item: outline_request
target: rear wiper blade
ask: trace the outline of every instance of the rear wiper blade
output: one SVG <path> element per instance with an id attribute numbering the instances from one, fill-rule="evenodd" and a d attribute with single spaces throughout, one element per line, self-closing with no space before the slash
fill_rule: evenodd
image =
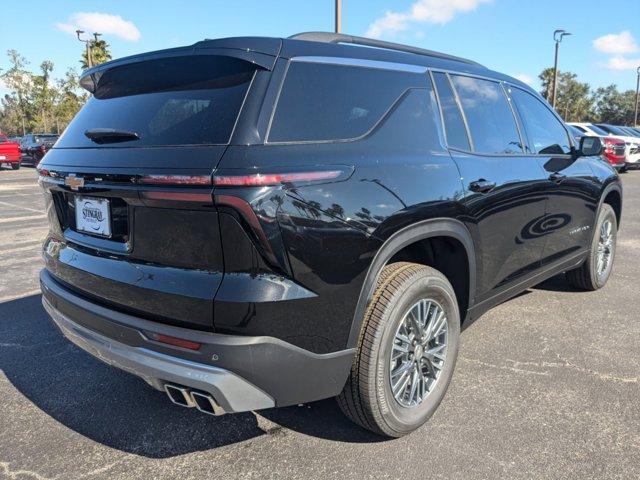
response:
<path id="1" fill-rule="evenodd" d="M 114 143 L 128 141 L 137 140 L 141 137 L 136 132 L 107 128 L 95 128 L 84 131 L 85 136 L 94 142 L 99 144 L 110 143 Z"/>

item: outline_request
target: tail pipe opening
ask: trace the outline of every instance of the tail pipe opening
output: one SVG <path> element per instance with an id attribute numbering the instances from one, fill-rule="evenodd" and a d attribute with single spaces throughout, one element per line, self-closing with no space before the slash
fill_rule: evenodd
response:
<path id="1" fill-rule="evenodd" d="M 184 407 L 191 408 L 195 407 L 201 412 L 211 415 L 218 416 L 225 414 L 225 410 L 219 405 L 211 395 L 205 392 L 195 391 L 185 387 L 165 383 L 164 388 L 169 398 L 173 403 Z"/>

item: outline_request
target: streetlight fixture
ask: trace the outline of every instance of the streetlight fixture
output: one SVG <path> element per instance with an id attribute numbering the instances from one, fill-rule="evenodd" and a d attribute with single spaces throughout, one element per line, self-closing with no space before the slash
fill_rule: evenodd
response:
<path id="1" fill-rule="evenodd" d="M 557 77 L 558 75 L 558 64 L 559 46 L 562 41 L 563 37 L 568 36 L 572 34 L 562 29 L 558 29 L 554 31 L 553 37 L 555 42 L 554 72 L 553 86 L 552 95 L 552 106 L 555 110 L 556 104 Z"/>
<path id="2" fill-rule="evenodd" d="M 90 47 L 91 40 L 89 39 L 84 40 L 81 38 L 81 34 L 85 33 L 84 31 L 80 30 L 76 30 L 77 37 L 79 41 L 85 43 L 86 53 L 87 63 L 87 67 L 90 68 L 92 67 L 92 61 Z"/>
<path id="3" fill-rule="evenodd" d="M 637 70 L 637 82 L 636 91 L 635 106 L 634 123 L 634 127 L 637 126 L 638 122 L 638 106 L 640 91 L 640 67 L 638 67 Z"/>

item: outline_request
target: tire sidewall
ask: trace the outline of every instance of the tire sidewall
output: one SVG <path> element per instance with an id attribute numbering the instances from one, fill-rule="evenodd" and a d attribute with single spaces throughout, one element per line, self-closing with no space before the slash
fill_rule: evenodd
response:
<path id="1" fill-rule="evenodd" d="M 385 313 L 384 327 L 380 340 L 375 367 L 374 378 L 375 397 L 382 417 L 389 429 L 397 435 L 402 435 L 414 430 L 428 420 L 438 407 L 447 389 L 453 373 L 457 356 L 460 325 L 460 318 L 457 304 L 453 290 L 449 283 L 442 279 L 428 274 L 428 271 L 412 277 L 408 287 L 399 289 L 393 297 Z M 447 351 L 444 367 L 434 388 L 418 407 L 404 407 L 396 401 L 391 390 L 389 365 L 394 337 L 400 323 L 411 306 L 419 300 L 427 297 L 439 303 L 446 312 L 448 325 Z"/>
<path id="2" fill-rule="evenodd" d="M 617 249 L 617 220 L 614 210 L 607 204 L 603 204 L 599 214 L 595 229 L 591 246 L 590 263 L 590 273 L 593 283 L 598 289 L 603 287 L 607 282 L 612 273 L 615 256 Z M 613 250 L 610 265 L 606 271 L 602 275 L 598 275 L 597 270 L 597 250 L 599 242 L 601 225 L 608 219 L 612 222 L 612 233 L 613 239 L 612 246 Z"/>

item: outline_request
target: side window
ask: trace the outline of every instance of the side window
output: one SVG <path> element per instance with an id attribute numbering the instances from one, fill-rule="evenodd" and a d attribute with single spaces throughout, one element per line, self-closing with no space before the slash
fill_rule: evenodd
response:
<path id="1" fill-rule="evenodd" d="M 416 86 L 425 87 L 424 73 L 419 80 L 415 73 L 331 64 L 292 61 L 287 72 L 273 118 L 268 138 L 270 142 L 318 141 L 352 139 L 366 134 L 382 117 L 400 96 L 410 88 Z"/>
<path id="2" fill-rule="evenodd" d="M 450 75 L 466 118 L 475 152 L 493 154 L 520 154 L 523 150 L 513 112 L 500 84 L 496 82 L 458 75 Z"/>
<path id="3" fill-rule="evenodd" d="M 518 109 L 522 118 L 529 139 L 530 147 L 533 153 L 544 155 L 563 154 L 569 154 L 571 150 L 569 138 L 565 129 L 561 123 L 543 103 L 532 95 L 517 88 L 510 88 L 510 94 Z"/>
<path id="4" fill-rule="evenodd" d="M 433 72 L 433 76 L 440 101 L 448 146 L 454 148 L 465 150 L 471 150 L 469 141 L 463 119 L 450 84 L 446 74 L 437 72 Z"/>

